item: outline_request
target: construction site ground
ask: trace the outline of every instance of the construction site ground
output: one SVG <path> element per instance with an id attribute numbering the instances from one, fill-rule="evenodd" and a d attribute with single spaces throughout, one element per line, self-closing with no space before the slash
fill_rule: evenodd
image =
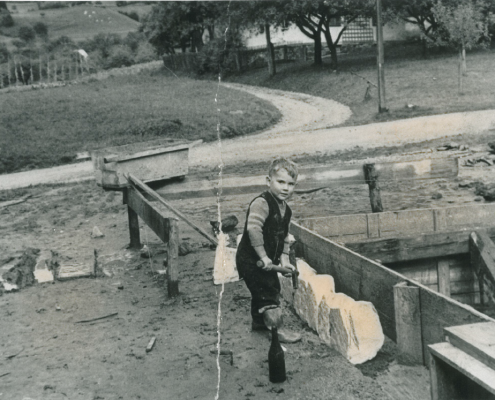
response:
<path id="1" fill-rule="evenodd" d="M 216 354 L 218 311 L 222 349 L 231 350 L 233 355 L 221 355 L 218 362 L 220 368 L 219 399 L 408 399 L 429 400 L 429 373 L 422 366 L 399 366 L 395 360 L 396 345 L 388 339 L 374 360 L 354 367 L 341 355 L 321 342 L 317 335 L 296 317 L 289 307 L 284 308 L 286 328 L 303 333 L 301 343 L 286 345 L 287 383 L 275 384 L 269 383 L 267 357 L 270 342 L 267 335 L 250 330 L 250 296 L 242 281 L 215 287 L 212 280 L 214 251 L 203 243 L 207 241 L 181 220 L 179 224 L 181 242 L 190 244 L 193 252 L 180 257 L 180 297 L 168 299 L 162 273 L 165 246 L 143 223 L 140 238 L 152 252 L 152 258 L 143 258 L 139 251 L 128 249 L 129 239 L 127 213 L 120 193 L 104 191 L 92 181 L 62 185 L 47 185 L 1 192 L 1 201 L 24 199 L 21 203 L 8 206 L 0 202 L 0 274 L 17 264 L 28 248 L 39 249 L 41 255 L 56 252 L 65 263 L 94 263 L 96 248 L 98 265 L 106 273 L 100 278 L 84 278 L 27 286 L 14 293 L 0 292 L 0 400 L 68 399 L 73 400 L 154 399 L 215 399 L 219 375 Z M 471 204 L 482 200 L 466 184 L 476 181 L 493 182 L 493 166 L 482 165 L 471 167 L 461 167 L 459 177 L 452 180 L 441 179 L 409 182 L 381 182 L 385 210 L 393 210 Z M 307 217 L 370 211 L 368 188 L 365 184 L 331 188 L 296 196 L 290 202 L 296 220 Z M 330 155 L 304 154 L 297 159 L 304 165 L 319 165 L 378 158 L 384 161 L 396 161 L 405 158 L 431 157 L 436 147 L 453 139 L 439 138 L 411 145 L 406 142 L 393 147 L 351 148 Z M 171 203 L 206 230 L 218 216 L 217 198 L 177 200 Z M 470 146 L 470 150 L 444 153 L 461 156 L 461 161 L 488 155 L 486 143 L 493 140 L 494 131 L 455 136 L 456 142 Z M 239 220 L 238 230 L 242 229 L 246 208 L 253 195 L 221 197 L 221 216 L 235 214 Z M 266 163 L 255 162 L 227 166 L 228 174 L 258 173 L 266 169 Z M 94 238 L 90 235 L 96 225 L 104 237 Z M 154 336 L 157 342 L 149 353 L 145 349 Z M 26 264 L 36 255 L 24 256 Z"/>

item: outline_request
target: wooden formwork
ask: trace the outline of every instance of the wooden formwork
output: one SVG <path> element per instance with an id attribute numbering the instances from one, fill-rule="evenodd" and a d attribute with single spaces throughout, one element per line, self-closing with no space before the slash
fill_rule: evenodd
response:
<path id="1" fill-rule="evenodd" d="M 495 205 L 479 205 L 467 207 L 453 207 L 442 209 L 431 209 L 307 219 L 291 225 L 291 232 L 297 239 L 296 255 L 304 258 L 318 273 L 331 275 L 335 278 L 336 291 L 345 293 L 357 300 L 371 301 L 377 310 L 386 336 L 397 342 L 405 357 L 410 357 L 417 362 L 427 363 L 428 345 L 443 341 L 443 328 L 453 326 L 495 320 L 467 305 L 457 301 L 438 291 L 439 286 L 437 282 L 437 290 L 384 265 L 379 257 L 386 259 L 389 263 L 410 262 L 417 259 L 442 261 L 442 255 L 469 257 L 469 234 L 475 228 L 495 226 Z M 450 264 L 437 262 L 437 281 L 439 270 L 449 270 Z M 416 233 L 416 238 L 410 235 Z"/>

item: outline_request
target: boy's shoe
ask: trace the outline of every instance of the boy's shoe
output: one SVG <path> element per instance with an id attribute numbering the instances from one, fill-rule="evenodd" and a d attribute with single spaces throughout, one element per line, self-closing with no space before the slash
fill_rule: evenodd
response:
<path id="1" fill-rule="evenodd" d="M 252 331 L 269 331 L 269 330 L 264 323 L 258 323 L 253 321 L 252 324 Z"/>

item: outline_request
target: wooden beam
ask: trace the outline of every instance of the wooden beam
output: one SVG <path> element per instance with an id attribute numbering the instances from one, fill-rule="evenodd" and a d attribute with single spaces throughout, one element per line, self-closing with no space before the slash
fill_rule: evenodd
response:
<path id="1" fill-rule="evenodd" d="M 131 208 L 128 203 L 129 193 L 127 188 L 124 188 L 123 195 L 124 204 L 127 204 L 128 219 L 128 223 L 130 239 L 130 247 L 134 249 L 141 249 L 140 235 L 139 222 L 137 213 Z"/>
<path id="2" fill-rule="evenodd" d="M 469 242 L 471 259 L 471 264 L 474 269 L 479 281 L 481 303 L 483 304 L 485 293 L 491 301 L 495 303 L 495 245 L 490 238 L 488 233 L 477 229 L 477 231 L 471 233 Z"/>
<path id="3" fill-rule="evenodd" d="M 380 177 L 380 182 L 393 181 L 402 181 L 441 178 L 450 178 L 458 176 L 458 158 L 434 158 L 432 159 L 419 160 L 391 163 L 376 163 L 375 168 Z M 335 187 L 350 184 L 367 184 L 362 165 L 352 165 L 300 168 L 296 192 L 303 193 L 329 187 Z M 212 197 L 217 196 L 220 183 L 217 176 L 208 176 L 204 175 L 188 175 L 181 181 L 169 181 L 162 187 L 157 190 L 160 194 L 166 196 L 168 200 L 203 197 Z M 241 176 L 237 175 L 224 175 L 221 182 L 223 195 L 239 195 L 255 193 L 266 189 L 266 175 L 256 175 Z"/>
<path id="4" fill-rule="evenodd" d="M 424 363 L 421 329 L 419 287 L 408 286 L 406 282 L 402 282 L 393 286 L 394 294 L 395 320 L 397 336 L 398 356 L 399 363 L 409 365 L 420 364 Z"/>
<path id="5" fill-rule="evenodd" d="M 443 257 L 451 255 L 466 254 L 469 252 L 469 231 L 460 231 L 431 233 L 397 238 L 383 239 L 374 239 L 349 243 L 345 243 L 345 246 L 371 259 L 378 259 L 383 263 L 390 263 L 439 257 Z M 489 236 L 495 237 L 495 228 L 490 228 L 485 230 Z"/>
<path id="6" fill-rule="evenodd" d="M 450 273 L 450 264 L 448 260 L 439 260 L 437 264 L 438 282 L 438 288 L 439 292 L 446 296 L 450 297 L 451 292 Z"/>
<path id="7" fill-rule="evenodd" d="M 169 227 L 168 255 L 167 272 L 167 283 L 168 297 L 172 298 L 178 296 L 179 294 L 178 260 L 179 236 L 178 220 L 171 217 Z"/>
<path id="8" fill-rule="evenodd" d="M 346 243 L 360 241 L 373 238 L 381 238 L 402 237 L 410 235 L 418 235 L 437 232 L 456 231 L 495 227 L 495 204 L 476 204 L 476 205 L 448 207 L 433 209 L 422 209 L 363 214 L 339 215 L 324 217 L 309 218 L 299 221 L 300 224 L 326 237 Z"/>
<path id="9" fill-rule="evenodd" d="M 136 215 L 140 217 L 165 244 L 169 241 L 169 228 L 170 224 L 169 219 L 162 211 L 155 207 L 147 200 L 144 197 L 138 190 L 132 187 L 127 188 L 128 194 L 127 203 L 129 208 L 134 211 Z M 139 224 L 137 224 L 137 229 L 139 232 Z"/>
<path id="10" fill-rule="evenodd" d="M 381 198 L 380 188 L 378 180 L 379 176 L 374 164 L 364 164 L 363 169 L 365 181 L 367 182 L 369 189 L 369 193 L 371 208 L 373 213 L 383 212 L 383 207 L 382 203 Z"/>
<path id="11" fill-rule="evenodd" d="M 127 175 L 128 180 L 149 195 L 154 199 L 166 207 L 175 214 L 183 220 L 195 230 L 215 245 L 217 245 L 218 241 L 201 228 L 188 219 L 185 215 L 178 210 L 173 207 L 168 203 L 157 193 L 132 174 Z"/>

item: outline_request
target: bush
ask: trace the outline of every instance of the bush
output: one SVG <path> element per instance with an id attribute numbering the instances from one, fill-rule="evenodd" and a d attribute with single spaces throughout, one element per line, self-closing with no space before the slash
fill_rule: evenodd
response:
<path id="1" fill-rule="evenodd" d="M 9 11 L 8 10 L 0 9 L 0 27 L 3 27 L 8 28 L 14 26 L 14 21 Z"/>
<path id="2" fill-rule="evenodd" d="M 6 44 L 4 43 L 0 43 L 0 64 L 6 63 L 9 57 L 9 52 Z"/>
<path id="3" fill-rule="evenodd" d="M 136 53 L 134 59 L 136 64 L 137 63 L 144 63 L 152 61 L 158 59 L 155 49 L 150 43 L 146 42 L 141 42 Z"/>
<path id="4" fill-rule="evenodd" d="M 47 9 L 51 9 L 64 8 L 69 7 L 70 3 L 68 2 L 64 2 L 61 1 L 57 2 L 39 2 L 37 3 L 38 7 L 40 10 Z"/>
<path id="5" fill-rule="evenodd" d="M 70 38 L 66 36 L 62 36 L 50 41 L 46 46 L 47 50 L 50 52 L 69 50 L 73 50 L 77 48 L 77 46 L 74 41 Z"/>
<path id="6" fill-rule="evenodd" d="M 198 74 L 211 73 L 217 74 L 220 73 L 225 76 L 232 72 L 237 70 L 236 56 L 237 51 L 242 49 L 243 47 L 238 38 L 229 36 L 226 43 L 223 37 L 215 39 L 207 43 L 198 54 Z"/>
<path id="7" fill-rule="evenodd" d="M 122 40 L 118 34 L 112 34 L 100 33 L 96 35 L 91 40 L 84 42 L 84 47 L 87 52 L 92 51 L 99 51 L 104 59 L 105 58 L 109 57 L 113 47 L 116 45 L 122 44 Z"/>
<path id="8" fill-rule="evenodd" d="M 112 49 L 111 53 L 108 57 L 104 65 L 104 69 L 119 68 L 134 65 L 134 57 L 132 53 L 129 48 L 125 47 L 117 47 Z"/>
<path id="9" fill-rule="evenodd" d="M 36 34 L 41 37 L 45 37 L 45 39 L 48 35 L 48 28 L 46 24 L 42 22 L 36 22 L 33 26 L 33 28 Z"/>
<path id="10" fill-rule="evenodd" d="M 125 38 L 123 42 L 123 44 L 124 44 L 130 48 L 132 52 L 136 52 L 138 49 L 139 45 L 143 42 L 147 42 L 146 35 L 145 37 L 144 33 L 138 32 L 129 32 Z"/>
<path id="11" fill-rule="evenodd" d="M 18 34 L 18 38 L 26 42 L 29 42 L 35 39 L 36 35 L 34 29 L 30 26 L 25 25 L 27 26 L 21 26 L 19 29 Z"/>

